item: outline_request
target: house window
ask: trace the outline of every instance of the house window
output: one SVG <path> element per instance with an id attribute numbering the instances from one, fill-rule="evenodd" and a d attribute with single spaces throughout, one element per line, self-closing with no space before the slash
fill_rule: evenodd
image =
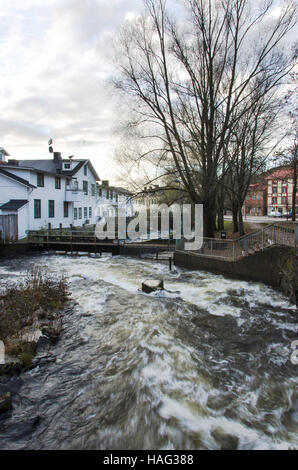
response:
<path id="1" fill-rule="evenodd" d="M 41 173 L 37 173 L 37 186 L 40 187 L 44 187 L 44 175 Z"/>
<path id="2" fill-rule="evenodd" d="M 70 163 L 65 163 L 64 165 L 64 169 L 68 169 L 67 170 L 71 168 L 71 167 Z"/>
<path id="3" fill-rule="evenodd" d="M 273 197 L 272 200 L 272 204 L 274 204 L 272 205 L 277 204 L 277 197 Z"/>
<path id="4" fill-rule="evenodd" d="M 84 217 L 86 220 L 88 215 L 87 211 L 87 207 L 84 207 Z"/>
<path id="5" fill-rule="evenodd" d="M 78 211 L 78 218 L 81 219 L 82 219 L 82 208 L 79 208 Z"/>
<path id="6" fill-rule="evenodd" d="M 63 206 L 64 216 L 66 219 L 69 215 L 69 207 L 68 202 L 64 201 Z"/>
<path id="7" fill-rule="evenodd" d="M 102 188 L 98 188 L 98 193 L 101 198 L 102 195 Z"/>
<path id="8" fill-rule="evenodd" d="M 287 204 L 287 197 L 282 197 L 282 204 L 285 205 Z"/>
<path id="9" fill-rule="evenodd" d="M 77 208 L 74 208 L 74 220 L 77 220 L 78 216 L 78 212 Z"/>
<path id="10" fill-rule="evenodd" d="M 252 197 L 253 200 L 256 200 L 256 196 L 255 193 Z"/>
<path id="11" fill-rule="evenodd" d="M 259 193 L 257 196 L 257 200 L 261 200 L 261 195 Z"/>
<path id="12" fill-rule="evenodd" d="M 286 186 L 282 188 L 282 193 L 285 194 L 287 193 L 287 187 Z"/>
<path id="13" fill-rule="evenodd" d="M 55 177 L 55 189 L 61 189 L 61 178 L 59 177 Z"/>
<path id="14" fill-rule="evenodd" d="M 95 196 L 95 184 L 92 184 L 91 187 L 91 195 L 94 196 Z"/>
<path id="15" fill-rule="evenodd" d="M 277 192 L 277 186 L 273 186 L 272 190 L 273 194 L 276 194 Z"/>
<path id="16" fill-rule="evenodd" d="M 92 207 L 89 207 L 89 219 L 93 218 L 92 217 Z"/>
<path id="17" fill-rule="evenodd" d="M 85 165 L 84 168 L 84 176 L 87 176 L 87 165 Z"/>
<path id="18" fill-rule="evenodd" d="M 34 218 L 37 219 L 41 218 L 41 200 L 39 199 L 34 199 Z"/>
<path id="19" fill-rule="evenodd" d="M 55 201 L 53 200 L 49 200 L 48 203 L 49 214 L 49 218 L 54 218 L 55 216 L 55 211 L 54 207 L 55 205 Z"/>
<path id="20" fill-rule="evenodd" d="M 83 191 L 85 195 L 88 195 L 88 181 L 83 181 Z"/>

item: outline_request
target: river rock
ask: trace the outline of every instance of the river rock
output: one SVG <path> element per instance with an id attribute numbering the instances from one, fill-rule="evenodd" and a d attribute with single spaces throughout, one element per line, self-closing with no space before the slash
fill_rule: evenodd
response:
<path id="1" fill-rule="evenodd" d="M 162 280 L 156 280 L 150 279 L 152 280 L 145 280 L 142 284 L 142 291 L 146 293 L 150 293 L 159 290 L 163 290 L 164 288 L 164 281 Z"/>
<path id="2" fill-rule="evenodd" d="M 49 338 L 45 335 L 41 335 L 38 340 L 37 343 L 36 348 L 36 352 L 38 353 L 46 351 L 48 351 L 50 347 L 51 343 Z"/>
<path id="3" fill-rule="evenodd" d="M 12 410 L 12 404 L 11 393 L 9 392 L 6 393 L 0 396 L 0 413 L 3 413 L 7 411 Z"/>
<path id="4" fill-rule="evenodd" d="M 223 429 L 219 428 L 214 429 L 211 434 L 214 439 L 218 442 L 221 447 L 221 450 L 236 450 L 238 446 L 239 442 L 239 440 L 237 436 L 231 434 L 225 433 Z"/>

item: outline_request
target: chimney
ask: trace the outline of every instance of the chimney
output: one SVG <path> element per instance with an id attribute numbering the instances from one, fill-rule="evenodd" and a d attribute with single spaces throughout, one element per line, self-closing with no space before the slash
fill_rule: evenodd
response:
<path id="1" fill-rule="evenodd" d="M 54 161 L 59 162 L 57 161 L 62 161 L 61 153 L 59 152 L 54 152 Z"/>

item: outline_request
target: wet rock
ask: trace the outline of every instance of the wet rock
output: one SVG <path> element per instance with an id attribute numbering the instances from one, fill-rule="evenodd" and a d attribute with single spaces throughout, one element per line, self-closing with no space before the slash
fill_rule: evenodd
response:
<path id="1" fill-rule="evenodd" d="M 51 344 L 50 339 L 45 335 L 41 335 L 43 336 L 40 336 L 37 342 L 36 351 L 36 353 L 44 352 L 49 350 Z"/>
<path id="2" fill-rule="evenodd" d="M 21 373 L 23 369 L 23 363 L 21 362 L 7 362 L 4 364 L 0 365 L 0 376 L 3 375 L 10 375 L 10 376 Z"/>
<path id="3" fill-rule="evenodd" d="M 42 331 L 43 335 L 49 338 L 51 344 L 53 344 L 57 343 L 59 336 L 60 332 L 57 328 L 49 326 L 46 326 L 42 328 Z"/>
<path id="4" fill-rule="evenodd" d="M 52 354 L 47 354 L 49 355 L 44 355 L 36 357 L 32 362 L 32 364 L 31 368 L 35 368 L 37 366 L 43 365 L 56 362 L 56 356 L 55 356 Z"/>
<path id="5" fill-rule="evenodd" d="M 12 410 L 12 404 L 11 393 L 9 392 L 6 393 L 0 396 L 0 413 L 3 413 L 7 411 Z"/>
<path id="6" fill-rule="evenodd" d="M 221 428 L 216 428 L 211 434 L 214 439 L 218 442 L 221 447 L 220 451 L 221 450 L 236 450 L 238 446 L 239 442 L 239 440 L 237 436 L 230 434 L 225 433 Z"/>
<path id="7" fill-rule="evenodd" d="M 22 339 L 24 342 L 33 343 L 37 343 L 39 339 L 42 335 L 42 332 L 38 329 L 32 328 L 28 328 L 23 330 Z"/>
<path id="8" fill-rule="evenodd" d="M 162 280 L 145 280 L 142 284 L 142 291 L 146 293 L 150 293 L 156 291 L 165 289 L 164 288 L 164 281 Z"/>

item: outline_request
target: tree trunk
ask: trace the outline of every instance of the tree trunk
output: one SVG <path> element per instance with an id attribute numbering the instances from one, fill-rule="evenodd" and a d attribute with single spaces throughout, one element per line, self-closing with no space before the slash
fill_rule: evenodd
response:
<path id="1" fill-rule="evenodd" d="M 209 208 L 207 204 L 203 204 L 204 227 L 203 233 L 204 237 L 210 238 L 214 238 L 214 216 L 212 212 Z"/>
<path id="2" fill-rule="evenodd" d="M 294 156 L 293 169 L 294 174 L 293 177 L 294 177 L 293 181 L 293 185 L 292 204 L 292 221 L 296 221 L 296 205 L 297 187 L 297 161 L 295 157 Z"/>
<path id="3" fill-rule="evenodd" d="M 224 230 L 224 212 L 222 208 L 221 207 L 218 211 L 218 221 L 217 228 L 218 226 L 218 231 L 220 231 Z"/>
<path id="4" fill-rule="evenodd" d="M 233 205 L 232 211 L 233 221 L 233 233 L 235 233 L 239 232 L 238 217 L 238 207 L 237 205 Z"/>
<path id="5" fill-rule="evenodd" d="M 239 227 L 240 237 L 244 235 L 245 234 L 244 227 L 242 211 L 241 207 L 239 210 Z"/>

